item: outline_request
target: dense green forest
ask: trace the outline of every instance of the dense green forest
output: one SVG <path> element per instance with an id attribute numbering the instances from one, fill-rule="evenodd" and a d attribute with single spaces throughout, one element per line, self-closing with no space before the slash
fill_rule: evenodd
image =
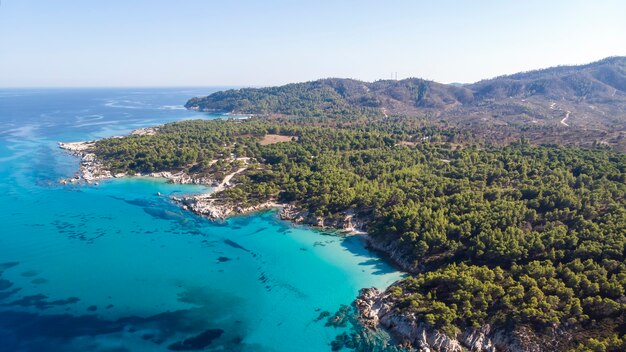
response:
<path id="1" fill-rule="evenodd" d="M 186 103 L 185 107 L 206 111 L 233 112 L 241 114 L 260 114 L 265 115 L 269 114 L 316 118 L 344 119 L 348 118 L 352 119 L 361 116 L 375 116 L 382 115 L 378 109 L 380 102 L 372 96 L 370 100 L 366 97 L 359 98 L 360 104 L 352 104 L 338 91 L 324 81 L 315 81 L 261 89 L 249 88 L 221 91 L 204 98 L 192 98 Z"/>
<path id="2" fill-rule="evenodd" d="M 270 199 L 293 204 L 320 217 L 341 217 L 352 211 L 367 223 L 370 237 L 380 246 L 396 253 L 412 276 L 389 288 L 396 311 L 414 314 L 417 319 L 451 335 L 466 327 L 478 327 L 487 323 L 506 329 L 527 326 L 539 336 L 548 327 L 558 327 L 574 336 L 565 346 L 569 349 L 600 351 L 626 351 L 626 155 L 603 148 L 592 149 L 568 148 L 552 145 L 534 146 L 523 139 L 506 146 L 457 144 L 459 134 L 416 124 L 373 124 L 341 128 L 277 123 L 260 119 L 245 120 L 186 121 L 161 126 L 157 134 L 106 139 L 96 142 L 95 153 L 114 172 L 142 172 L 184 170 L 190 173 L 218 177 L 238 166 L 233 157 L 249 157 L 253 160 L 246 171 L 235 178 L 236 187 L 226 189 L 218 196 L 236 204 L 255 205 Z M 290 141 L 264 145 L 259 142 L 267 133 L 297 137 Z"/>

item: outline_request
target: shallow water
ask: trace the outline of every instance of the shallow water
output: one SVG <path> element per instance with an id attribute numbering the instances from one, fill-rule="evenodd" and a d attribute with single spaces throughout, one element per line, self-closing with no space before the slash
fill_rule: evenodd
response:
<path id="1" fill-rule="evenodd" d="M 183 119 L 220 117 L 184 110 L 181 105 L 190 97 L 209 93 L 219 88 L 194 89 L 0 90 L 0 298 L 0 351 L 153 351 L 206 346 L 206 350 L 225 351 L 330 351 L 329 344 L 343 329 L 324 326 L 325 319 L 315 320 L 324 311 L 334 312 L 343 304 L 350 304 L 361 287 L 385 287 L 400 277 L 388 264 L 365 249 L 360 237 L 343 238 L 280 221 L 271 211 L 214 223 L 181 210 L 169 201 L 169 196 L 207 191 L 203 186 L 172 185 L 158 179 L 146 178 L 117 179 L 103 182 L 96 186 L 59 185 L 59 178 L 72 176 L 78 168 L 78 160 L 57 148 L 57 141 L 78 141 L 125 134 L 134 129 Z"/>

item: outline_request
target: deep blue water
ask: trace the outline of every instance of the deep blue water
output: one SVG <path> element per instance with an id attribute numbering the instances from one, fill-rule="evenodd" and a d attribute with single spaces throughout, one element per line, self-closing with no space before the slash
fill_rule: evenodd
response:
<path id="1" fill-rule="evenodd" d="M 336 236 L 279 221 L 273 211 L 233 218 L 224 223 L 214 223 L 183 211 L 169 201 L 169 195 L 207 191 L 204 187 L 166 184 L 163 180 L 146 178 L 115 179 L 92 185 L 60 185 L 58 179 L 71 176 L 78 170 L 78 160 L 57 148 L 57 141 L 79 141 L 125 134 L 134 129 L 184 119 L 221 117 L 184 110 L 181 105 L 190 97 L 207 94 L 219 88 L 189 89 L 36 89 L 0 90 L 0 351 L 159 351 L 188 338 L 198 336 L 212 341 L 205 350 L 218 351 L 329 351 L 329 344 L 342 328 L 324 327 L 325 320 L 315 321 L 322 311 L 334 312 L 343 304 L 350 304 L 361 287 L 385 287 L 400 277 L 388 264 L 365 249 L 360 238 Z"/>

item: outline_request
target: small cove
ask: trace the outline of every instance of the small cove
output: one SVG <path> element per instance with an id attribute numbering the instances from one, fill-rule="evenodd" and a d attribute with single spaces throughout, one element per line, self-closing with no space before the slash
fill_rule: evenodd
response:
<path id="1" fill-rule="evenodd" d="M 350 304 L 361 287 L 385 287 L 402 276 L 377 255 L 366 250 L 361 236 L 342 237 L 278 220 L 275 210 L 231 218 L 224 222 L 212 222 L 184 211 L 170 201 L 169 196 L 205 192 L 206 187 L 168 184 L 162 179 L 134 178 L 106 180 L 95 186 L 58 184 L 58 178 L 71 176 L 78 168 L 78 161 L 57 148 L 56 141 L 86 140 L 129 133 L 132 129 L 183 119 L 219 117 L 176 108 L 191 96 L 208 93 L 212 90 L 155 89 L 145 90 L 20 90 L 19 94 L 0 94 L 0 180 L 0 220 L 4 224 L 0 240 L 0 338 L 8 349 L 36 350 L 52 346 L 60 351 L 161 350 L 186 339 L 206 345 L 211 350 L 274 351 L 330 351 L 329 344 L 343 329 L 324 327 L 324 320 L 316 321 L 322 311 L 334 312 L 343 304 Z"/>

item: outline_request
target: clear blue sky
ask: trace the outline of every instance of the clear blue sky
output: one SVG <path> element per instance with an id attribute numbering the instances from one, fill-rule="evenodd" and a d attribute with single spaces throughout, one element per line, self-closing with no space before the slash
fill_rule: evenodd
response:
<path id="1" fill-rule="evenodd" d="M 390 77 L 391 72 L 398 72 L 398 78 L 414 76 L 444 82 L 470 82 L 503 74 L 555 65 L 584 63 L 615 55 L 626 55 L 626 1 L 527 0 L 407 1 L 330 0 L 308 1 L 257 0 L 253 1 L 165 0 L 1 0 L 0 15 L 0 86 L 144 86 L 271 85 L 329 77 L 348 77 L 371 81 Z"/>

